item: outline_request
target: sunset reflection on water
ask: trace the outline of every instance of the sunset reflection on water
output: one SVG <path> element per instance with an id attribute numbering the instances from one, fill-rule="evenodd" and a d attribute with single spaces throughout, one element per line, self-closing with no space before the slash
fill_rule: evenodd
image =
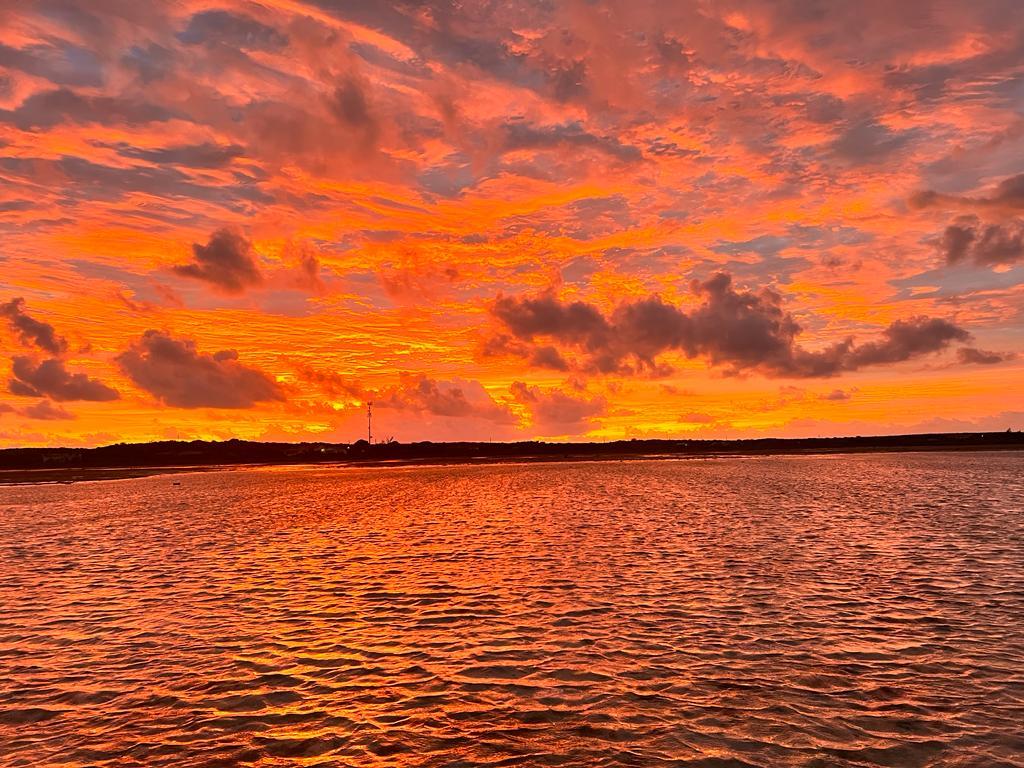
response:
<path id="1" fill-rule="evenodd" d="M 1019 723 L 1024 721 L 1024 457 L 1011 454 L 890 455 L 370 469 L 297 468 L 226 471 L 78 484 L 1 488 L 0 514 L 0 764 L 14 766 L 330 765 L 419 766 L 451 765 L 950 766 L 1024 765 Z"/>

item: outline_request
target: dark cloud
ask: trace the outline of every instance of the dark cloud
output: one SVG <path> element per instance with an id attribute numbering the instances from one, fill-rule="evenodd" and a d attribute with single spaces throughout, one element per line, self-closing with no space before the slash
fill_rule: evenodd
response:
<path id="1" fill-rule="evenodd" d="M 12 394 L 30 397 L 49 397 L 57 401 L 109 401 L 118 399 L 120 395 L 117 391 L 99 381 L 81 373 L 72 373 L 67 370 L 63 361 L 58 359 L 49 359 L 38 363 L 25 356 L 15 356 L 12 360 L 12 377 L 9 382 L 8 389 Z"/>
<path id="2" fill-rule="evenodd" d="M 802 328 L 782 306 L 781 296 L 773 290 L 736 291 L 729 274 L 720 272 L 705 282 L 693 282 L 692 291 L 703 299 L 701 304 L 688 313 L 655 295 L 622 303 L 607 317 L 593 306 L 583 302 L 561 303 L 552 293 L 530 298 L 499 297 L 491 307 L 492 314 L 503 324 L 508 338 L 484 343 L 484 354 L 512 354 L 532 360 L 536 350 L 555 344 L 582 352 L 582 368 L 603 373 L 668 373 L 668 369 L 658 359 L 661 354 L 675 350 L 690 358 L 704 357 L 714 366 L 725 366 L 732 372 L 757 371 L 769 376 L 802 378 L 827 377 L 873 365 L 897 363 L 946 349 L 951 343 L 970 339 L 968 332 L 944 319 L 918 317 L 894 322 L 875 340 L 856 345 L 850 338 L 818 351 L 805 350 L 795 341 Z"/>
<path id="3" fill-rule="evenodd" d="M 548 345 L 542 346 L 526 343 L 508 334 L 498 333 L 484 339 L 480 350 L 484 357 L 513 356 L 527 359 L 531 367 L 565 371 L 569 370 L 569 364 L 555 347 Z"/>
<path id="4" fill-rule="evenodd" d="M 214 169 L 223 167 L 231 163 L 234 159 L 243 155 L 245 150 L 239 145 L 223 145 L 207 142 L 202 144 L 174 146 L 161 148 L 140 148 L 127 145 L 118 145 L 117 150 L 120 155 L 161 165 L 173 165 L 198 169 Z"/>
<path id="5" fill-rule="evenodd" d="M 0 202 L 0 213 L 32 210 L 38 207 L 38 204 L 28 200 L 9 200 Z"/>
<path id="6" fill-rule="evenodd" d="M 537 335 L 549 335 L 564 344 L 581 346 L 588 350 L 605 346 L 605 337 L 609 330 L 609 324 L 599 310 L 590 305 L 580 301 L 564 304 L 551 293 L 535 297 L 523 297 L 499 296 L 490 310 L 518 339 L 530 341 Z"/>
<path id="7" fill-rule="evenodd" d="M 1003 100 L 1008 93 L 1019 92 L 1021 58 L 1024 53 L 1024 40 L 1018 35 L 993 36 L 989 45 L 984 46 L 983 51 L 973 56 L 956 57 L 950 61 L 917 65 L 904 65 L 888 68 L 884 81 L 886 86 L 910 92 L 920 101 L 934 101 L 940 99 L 978 100 L 987 96 L 996 96 L 995 103 Z M 994 13 L 1006 13 L 1005 9 Z"/>
<path id="8" fill-rule="evenodd" d="M 905 66 L 893 69 L 887 72 L 884 79 L 885 85 L 892 88 L 912 91 L 918 99 L 925 101 L 937 99 L 944 95 L 948 83 L 954 74 L 954 68 L 947 64 L 934 64 L 925 66 L 915 67 Z"/>
<path id="9" fill-rule="evenodd" d="M 200 183 L 191 176 L 169 165 L 116 167 L 92 162 L 83 158 L 66 156 L 58 159 L 23 157 L 0 157 L 0 169 L 5 175 L 19 177 L 29 183 L 37 183 L 40 178 L 48 179 L 50 184 L 62 192 L 65 204 L 71 205 L 78 201 L 118 201 L 134 193 L 141 193 L 164 199 L 174 199 L 192 202 L 206 200 L 232 211 L 246 213 L 253 202 L 266 203 L 272 199 L 249 179 L 234 184 Z M 184 220 L 151 215 L 152 218 L 179 223 Z"/>
<path id="10" fill-rule="evenodd" d="M 687 50 L 687 45 L 676 36 L 663 32 L 655 37 L 653 41 L 653 47 L 665 68 L 672 73 L 689 71 L 693 64 L 693 57 Z"/>
<path id="11" fill-rule="evenodd" d="M 818 124 L 830 124 L 838 122 L 843 117 L 846 106 L 844 101 L 830 94 L 815 94 L 808 99 L 805 107 L 808 119 Z"/>
<path id="12" fill-rule="evenodd" d="M 263 24 L 249 16 L 232 13 L 222 10 L 209 10 L 197 13 L 191 17 L 186 28 L 178 34 L 178 39 L 187 45 L 208 44 L 224 45 L 245 50 L 277 50 L 288 45 L 287 35 L 272 27 Z"/>
<path id="13" fill-rule="evenodd" d="M 328 287 L 322 276 L 322 267 L 316 247 L 306 240 L 297 244 L 292 244 L 288 249 L 293 255 L 296 269 L 292 282 L 297 288 L 321 295 L 327 292 Z"/>
<path id="14" fill-rule="evenodd" d="M 94 53 L 85 48 L 63 43 L 59 45 L 33 45 L 20 50 L 0 43 L 0 67 L 16 69 L 49 81 L 57 85 L 96 87 L 103 85 L 102 68 Z"/>
<path id="15" fill-rule="evenodd" d="M 624 162 L 633 162 L 642 159 L 642 153 L 637 147 L 620 142 L 616 137 L 600 136 L 586 131 L 580 121 L 548 126 L 538 126 L 522 121 L 512 121 L 504 125 L 506 150 L 567 148 L 572 149 L 589 149 L 597 151 Z"/>
<path id="16" fill-rule="evenodd" d="M 26 417 L 39 420 L 71 420 L 76 418 L 72 413 L 48 400 L 44 399 L 30 406 L 26 407 L 20 411 Z"/>
<path id="17" fill-rule="evenodd" d="M 332 113 L 341 123 L 359 136 L 365 146 L 370 147 L 376 144 L 380 131 L 380 125 L 372 111 L 364 88 L 356 79 L 349 77 L 336 87 L 329 105 Z"/>
<path id="18" fill-rule="evenodd" d="M 193 244 L 192 248 L 195 260 L 192 264 L 174 266 L 172 270 L 178 275 L 204 281 L 226 294 L 240 294 L 250 287 L 261 285 L 264 281 L 256 260 L 256 255 L 247 239 L 237 229 L 223 228 L 214 232 L 206 245 Z"/>
<path id="19" fill-rule="evenodd" d="M 866 366 L 901 362 L 945 349 L 952 342 L 967 342 L 971 337 L 968 332 L 947 320 L 922 316 L 894 322 L 882 332 L 882 339 L 849 348 L 844 363 L 845 369 L 852 370 Z"/>
<path id="20" fill-rule="evenodd" d="M 829 401 L 844 401 L 849 400 L 853 397 L 851 393 L 841 389 L 836 389 L 821 395 L 819 399 Z"/>
<path id="21" fill-rule="evenodd" d="M 170 120 L 172 115 L 168 110 L 149 103 L 128 98 L 83 95 L 64 88 L 32 94 L 14 110 L 0 110 L 0 123 L 10 123 L 22 130 L 47 129 L 63 123 L 118 125 L 137 125 Z"/>
<path id="22" fill-rule="evenodd" d="M 854 164 L 866 164 L 882 161 L 905 146 L 913 136 L 913 131 L 896 132 L 870 118 L 850 125 L 832 142 L 832 149 L 839 158 Z"/>
<path id="23" fill-rule="evenodd" d="M 24 311 L 25 303 L 24 299 L 19 297 L 0 305 L 0 316 L 5 317 L 23 344 L 31 345 L 54 355 L 61 355 L 67 350 L 67 341 L 56 333 L 54 328 L 50 324 L 34 319 Z"/>
<path id="24" fill-rule="evenodd" d="M 701 155 L 700 151 L 695 149 L 682 147 L 675 142 L 664 139 L 660 137 L 657 137 L 648 141 L 646 149 L 649 154 L 662 157 L 695 157 Z"/>
<path id="25" fill-rule="evenodd" d="M 585 61 L 577 60 L 570 63 L 565 62 L 545 72 L 545 78 L 549 84 L 553 97 L 560 102 L 567 102 L 582 99 L 587 93 L 587 69 Z"/>
<path id="26" fill-rule="evenodd" d="M 158 330 L 148 330 L 141 339 L 116 358 L 120 368 L 136 385 L 167 405 L 184 408 L 206 407 L 232 409 L 248 408 L 259 402 L 284 401 L 284 393 L 279 384 L 263 372 L 240 363 L 235 350 L 223 350 L 213 354 L 199 353 L 193 340 L 180 340 Z"/>
<path id="27" fill-rule="evenodd" d="M 511 385 L 510 390 L 516 401 L 527 408 L 530 413 L 533 424 L 543 431 L 553 434 L 576 434 L 589 430 L 593 425 L 593 418 L 604 413 L 607 405 L 603 398 L 575 397 L 557 389 L 546 390 L 517 381 Z"/>
<path id="28" fill-rule="evenodd" d="M 910 204 L 916 208 L 937 207 L 970 207 L 1008 212 L 1024 209 L 1024 173 L 1004 179 L 998 184 L 990 195 L 972 196 L 964 196 L 948 195 L 932 190 L 921 191 L 911 197 Z"/>
<path id="29" fill-rule="evenodd" d="M 996 205 L 1018 208 L 1024 208 L 1024 174 L 1020 174 L 1005 179 L 997 185 L 993 195 L 987 198 L 987 202 Z"/>
<path id="30" fill-rule="evenodd" d="M 126 70 L 135 74 L 139 81 L 145 85 L 159 81 L 173 71 L 175 58 L 173 52 L 167 48 L 153 43 L 142 46 L 137 45 L 130 47 L 121 60 L 121 64 Z"/>
<path id="31" fill-rule="evenodd" d="M 984 223 L 976 216 L 960 216 L 946 228 L 935 244 L 948 264 L 971 262 L 979 266 L 994 266 L 1015 263 L 1024 259 L 1024 220 L 1017 219 L 1004 224 Z"/>
<path id="32" fill-rule="evenodd" d="M 1011 353 L 1003 353 L 983 350 L 976 348 L 964 346 L 957 351 L 959 361 L 963 364 L 972 364 L 989 365 L 998 364 L 1012 359 L 1016 356 Z"/>
<path id="33" fill-rule="evenodd" d="M 530 360 L 533 365 L 540 367 L 563 371 L 568 369 L 568 364 L 555 347 L 551 346 L 541 346 L 533 349 L 530 356 Z"/>

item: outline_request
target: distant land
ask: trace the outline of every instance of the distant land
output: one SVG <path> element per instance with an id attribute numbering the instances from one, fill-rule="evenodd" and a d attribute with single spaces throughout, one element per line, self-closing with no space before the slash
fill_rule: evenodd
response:
<path id="1" fill-rule="evenodd" d="M 137 444 L 117 444 L 94 448 L 17 448 L 0 450 L 0 484 L 130 477 L 216 466 L 315 464 L 380 465 L 450 463 L 485 463 L 509 461 L 552 461 L 703 457 L 786 454 L 822 454 L 884 451 L 943 451 L 1024 450 L 1024 432 L 999 432 L 924 434 L 791 439 L 779 438 L 724 440 L 642 439 L 607 442 L 550 443 L 533 441 L 513 442 L 430 442 L 370 444 L 363 440 L 348 444 L 318 442 L 288 443 L 234 440 L 220 441 L 165 441 Z"/>

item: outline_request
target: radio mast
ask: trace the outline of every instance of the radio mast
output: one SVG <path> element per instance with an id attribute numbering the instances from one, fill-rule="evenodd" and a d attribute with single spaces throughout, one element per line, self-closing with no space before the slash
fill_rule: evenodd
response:
<path id="1" fill-rule="evenodd" d="M 372 408 L 373 402 L 368 400 L 367 405 L 367 442 L 372 445 Z"/>

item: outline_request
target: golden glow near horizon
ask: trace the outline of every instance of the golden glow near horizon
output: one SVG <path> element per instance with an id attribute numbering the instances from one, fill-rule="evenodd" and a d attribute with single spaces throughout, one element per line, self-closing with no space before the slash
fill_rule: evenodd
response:
<path id="1" fill-rule="evenodd" d="M 215 438 L 354 441 L 365 434 L 365 400 L 375 400 L 375 434 L 402 440 L 790 436 L 1024 428 L 1024 90 L 1023 19 L 1010 2 L 833 4 L 828 13 L 808 13 L 800 4 L 635 2 L 475 5 L 303 2 L 154 3 L 110 11 L 82 0 L 55 5 L 27 3 L 0 9 L 0 445 L 92 445 L 124 440 Z"/>

